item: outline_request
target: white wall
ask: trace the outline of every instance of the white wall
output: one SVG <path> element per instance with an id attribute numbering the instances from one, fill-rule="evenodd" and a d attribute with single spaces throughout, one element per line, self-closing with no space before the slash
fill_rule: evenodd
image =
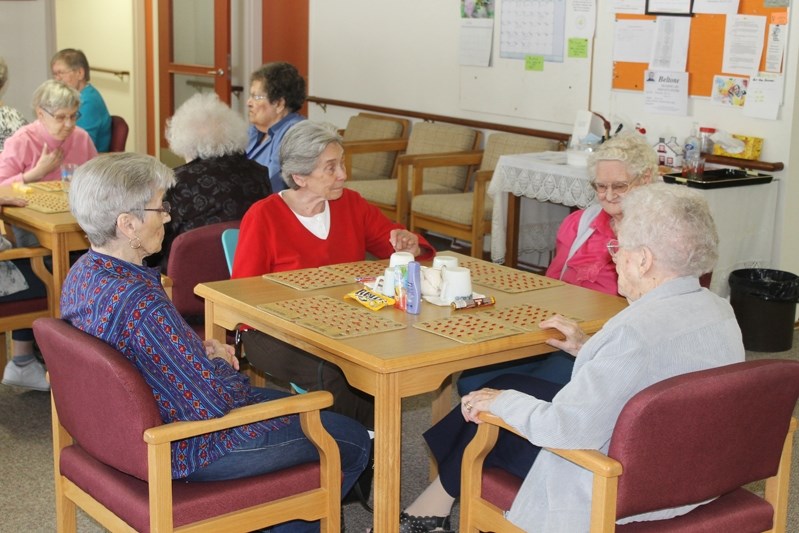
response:
<path id="1" fill-rule="evenodd" d="M 682 138 L 687 135 L 693 122 L 714 126 L 731 132 L 759 136 L 765 139 L 761 160 L 784 162 L 785 170 L 774 174 L 780 179 L 782 204 L 779 213 L 776 239 L 777 249 L 772 266 L 799 274 L 799 250 L 793 230 L 799 228 L 799 210 L 787 206 L 799 206 L 799 183 L 790 175 L 799 171 L 799 141 L 792 141 L 792 133 L 799 128 L 799 112 L 796 105 L 799 47 L 799 10 L 791 10 L 789 26 L 794 28 L 786 53 L 786 67 L 785 101 L 777 121 L 744 118 L 740 111 L 717 107 L 704 98 L 691 97 L 689 105 L 690 117 L 674 117 L 647 113 L 643 108 L 642 93 L 611 91 L 613 17 L 607 0 L 599 0 L 590 96 L 592 110 L 599 112 L 615 124 L 620 121 L 630 124 L 641 122 L 647 129 L 649 140 L 654 144 L 660 136 L 675 136 Z M 360 95 L 371 86 L 370 103 L 391 102 L 393 88 L 383 86 L 380 82 L 384 75 L 378 70 L 369 70 L 366 79 L 375 81 L 364 85 L 364 78 L 336 75 L 341 70 L 350 72 L 357 69 L 359 57 L 332 57 L 324 52 L 330 48 L 330 31 L 321 32 L 312 24 L 310 41 L 310 95 L 347 100 L 347 94 Z M 368 11 L 363 9 L 362 0 L 343 0 L 335 3 L 336 9 L 330 10 L 326 0 L 311 0 L 311 22 L 336 29 L 335 38 L 345 42 L 335 47 L 362 48 L 362 55 L 380 55 L 382 45 L 380 38 L 365 39 L 357 26 L 384 27 L 391 28 L 396 18 L 397 3 L 389 0 L 371 0 Z M 436 4 L 447 4 L 446 8 L 427 9 L 429 0 L 407 0 L 401 4 L 403 10 L 425 19 L 424 26 L 436 28 L 435 40 L 442 43 L 452 43 L 458 40 L 458 26 L 451 23 L 451 18 L 457 16 L 458 0 L 438 0 Z M 435 48 L 427 54 L 395 55 L 383 63 L 386 71 L 412 72 L 425 70 L 436 64 L 447 81 L 443 84 L 452 103 L 460 101 L 458 91 L 461 68 L 454 64 L 439 66 Z M 309 109 L 310 119 L 330 121 L 343 128 L 348 117 L 358 111 L 331 107 L 325 112 L 314 104 Z M 484 114 L 481 120 L 536 128 L 541 126 L 531 120 Z M 490 99 L 503 94 L 503 87 L 498 85 L 486 91 L 485 98 Z M 470 116 L 467 110 L 451 109 L 443 115 Z M 336 84 L 335 95 L 317 92 L 332 83 Z M 417 38 L 412 31 L 403 29 L 411 40 Z M 435 112 L 424 108 L 423 100 L 415 110 Z M 424 87 L 423 90 L 440 90 L 442 87 Z M 552 130 L 569 131 L 555 124 Z M 497 9 L 501 10 L 502 0 L 497 0 Z M 317 79 L 320 74 L 327 76 L 324 80 Z M 444 18 L 430 21 L 431 16 Z M 316 15 L 323 12 L 324 20 Z"/>

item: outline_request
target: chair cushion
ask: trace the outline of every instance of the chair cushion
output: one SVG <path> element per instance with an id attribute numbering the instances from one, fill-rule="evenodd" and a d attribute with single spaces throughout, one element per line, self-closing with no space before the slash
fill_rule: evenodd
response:
<path id="1" fill-rule="evenodd" d="M 531 136 L 501 132 L 491 133 L 487 140 L 482 160 L 480 166 L 480 170 L 494 170 L 500 156 L 505 155 L 538 152 L 551 150 L 555 152 L 558 148 L 557 141 Z"/>
<path id="2" fill-rule="evenodd" d="M 6 317 L 42 311 L 46 311 L 48 307 L 48 303 L 47 298 L 37 298 L 33 299 L 24 300 L 0 303 L 0 317 Z"/>
<path id="3" fill-rule="evenodd" d="M 351 182 L 346 182 L 347 187 L 358 192 L 362 197 L 368 201 L 388 205 L 396 205 L 397 180 L 392 179 L 390 180 L 375 180 Z M 429 182 L 425 179 L 424 184 L 424 192 L 432 194 L 452 194 L 459 193 L 462 191 L 441 185 L 437 183 Z"/>
<path id="4" fill-rule="evenodd" d="M 355 115 L 350 118 L 343 136 L 344 142 L 351 141 L 393 139 L 401 137 L 403 128 L 400 122 L 393 120 L 374 118 L 361 115 Z M 349 179 L 356 180 L 387 179 L 391 177 L 397 152 L 376 152 L 372 153 L 353 155 Z"/>
<path id="5" fill-rule="evenodd" d="M 319 463 L 308 463 L 273 473 L 242 479 L 225 481 L 188 483 L 181 481 L 173 481 L 173 519 L 175 527 L 278 499 L 319 487 Z M 138 531 L 149 532 L 149 496 L 147 483 L 98 462 L 78 446 L 72 445 L 62 451 L 60 466 L 62 475 L 80 487 Z"/>
<path id="6" fill-rule="evenodd" d="M 499 468 L 486 468 L 483 473 L 482 482 L 482 495 L 485 500 L 495 505 L 504 511 L 509 510 L 523 481 L 523 480 L 508 472 Z"/>
<path id="7" fill-rule="evenodd" d="M 445 124 L 420 122 L 414 125 L 410 136 L 406 154 L 429 154 L 451 152 L 462 152 L 474 150 L 474 146 L 477 134 L 475 130 L 462 126 Z M 426 169 L 424 175 L 424 184 L 433 183 L 461 192 L 466 190 L 468 166 L 456 166 Z"/>
<path id="8" fill-rule="evenodd" d="M 472 225 L 474 216 L 473 210 L 474 192 L 443 195 L 437 194 L 426 194 L 413 197 L 411 208 L 412 212 L 421 214 L 465 225 Z M 483 219 L 487 221 L 491 220 L 493 203 L 490 197 L 486 195 Z"/>
<path id="9" fill-rule="evenodd" d="M 720 532 L 757 533 L 771 529 L 773 524 L 773 507 L 764 500 L 745 489 L 737 489 L 731 493 L 727 494 L 684 515 L 666 520 L 635 522 L 616 526 L 616 533 L 673 533 Z"/>

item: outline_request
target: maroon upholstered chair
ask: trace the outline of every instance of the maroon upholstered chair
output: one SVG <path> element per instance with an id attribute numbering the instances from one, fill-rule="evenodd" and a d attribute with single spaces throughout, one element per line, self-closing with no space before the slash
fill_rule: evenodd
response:
<path id="1" fill-rule="evenodd" d="M 199 227 L 181 234 L 174 239 L 169 254 L 167 268 L 168 278 L 171 282 L 171 297 L 175 306 L 200 335 L 204 339 L 204 300 L 194 294 L 194 287 L 199 283 L 230 279 L 230 277 L 220 236 L 225 229 L 239 228 L 240 221 L 236 220 Z M 169 288 L 170 281 L 165 281 L 165 287 Z"/>
<path id="2" fill-rule="evenodd" d="M 799 394 L 799 361 L 761 360 L 740 363 L 670 378 L 640 391 L 626 404 L 616 423 L 607 456 L 595 450 L 549 450 L 594 473 L 591 532 L 643 533 L 715 531 L 756 532 L 785 532 L 793 436 L 798 422 L 792 416 Z M 522 481 L 502 471 L 489 469 L 481 473 L 483 460 L 496 441 L 499 427 L 514 431 L 497 417 L 488 414 L 463 458 L 462 491 L 461 506 L 461 531 L 521 531 L 504 518 L 503 511 L 509 508 Z M 615 520 L 643 513 L 712 499 L 716 499 L 682 516 L 665 520 L 616 525 Z M 767 481 L 763 499 L 742 486 L 763 479 Z"/>
<path id="3" fill-rule="evenodd" d="M 194 523 L 191 531 L 250 531 L 294 519 L 321 520 L 321 531 L 340 531 L 340 460 L 336 443 L 321 425 L 319 410 L 332 405 L 331 393 L 322 391 L 235 409 L 222 418 L 195 422 L 162 423 L 153 394 L 136 368 L 122 355 L 104 342 L 58 319 L 44 318 L 34 322 L 34 332 L 47 364 L 51 388 L 57 527 L 62 532 L 76 530 L 76 504 L 109 530 L 150 532 L 177 531 Z M 197 435 L 298 412 L 302 427 L 319 452 L 320 462 L 301 465 L 270 474 L 230 481 L 189 483 L 171 480 L 170 443 Z"/>
<path id="4" fill-rule="evenodd" d="M 111 115 L 111 140 L 109 150 L 109 152 L 124 152 L 126 147 L 126 142 L 129 131 L 129 127 L 126 121 L 121 116 Z"/>

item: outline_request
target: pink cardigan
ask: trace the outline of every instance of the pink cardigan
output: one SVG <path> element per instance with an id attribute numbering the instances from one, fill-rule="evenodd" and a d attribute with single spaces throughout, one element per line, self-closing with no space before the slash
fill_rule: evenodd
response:
<path id="1" fill-rule="evenodd" d="M 77 126 L 67 139 L 62 142 L 52 137 L 42 123 L 38 120 L 21 128 L 5 141 L 4 149 L 0 154 L 0 185 L 7 185 L 16 182 L 22 182 L 22 174 L 32 169 L 36 164 L 43 151 L 43 147 L 46 143 L 49 151 L 61 148 L 64 154 L 63 163 L 72 163 L 79 165 L 95 157 L 97 152 L 91 139 L 85 130 Z M 60 168 L 56 168 L 39 181 L 51 181 L 60 179 Z"/>

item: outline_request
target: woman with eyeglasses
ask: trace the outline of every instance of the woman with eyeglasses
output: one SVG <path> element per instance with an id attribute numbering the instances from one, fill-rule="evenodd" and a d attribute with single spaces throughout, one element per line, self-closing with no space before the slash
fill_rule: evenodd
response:
<path id="1" fill-rule="evenodd" d="M 618 294 L 616 269 L 606 246 L 609 241 L 616 238 L 616 229 L 622 218 L 621 202 L 628 192 L 642 185 L 659 181 L 657 154 L 642 135 L 634 131 L 617 135 L 601 145 L 589 156 L 588 169 L 593 178 L 591 184 L 596 193 L 596 202 L 567 216 L 557 232 L 555 255 L 545 275 L 579 286 L 613 295 Z M 561 351 L 546 356 L 465 371 L 459 378 L 457 386 L 461 396 L 479 388 L 493 378 L 506 373 L 515 373 L 531 375 L 560 384 L 566 383 L 571 377 L 574 359 Z"/>
<path id="2" fill-rule="evenodd" d="M 53 80 L 48 80 L 41 84 L 34 93 L 32 103 L 37 119 L 32 123 L 17 130 L 15 134 L 6 140 L 4 148 L 0 156 L 0 185 L 60 180 L 62 165 L 69 163 L 79 165 L 97 156 L 97 151 L 88 133 L 76 124 L 79 116 L 80 95 L 76 90 L 61 82 Z"/>
<path id="3" fill-rule="evenodd" d="M 62 318 L 81 330 L 111 345 L 133 364 L 151 388 L 164 423 L 219 418 L 235 408 L 289 396 L 283 391 L 252 387 L 247 376 L 238 372 L 239 365 L 232 347 L 213 340 L 203 341 L 179 313 L 162 288 L 158 270 L 144 265 L 144 258 L 160 249 L 164 234 L 164 224 L 170 220 L 168 204 L 163 201 L 166 191 L 176 183 L 173 171 L 151 156 L 132 153 L 103 154 L 77 169 L 69 190 L 71 210 L 92 246 L 69 270 L 61 295 Z M 172 477 L 191 483 L 233 479 L 258 475 L 317 460 L 318 452 L 303 433 L 298 416 L 292 415 L 190 438 L 172 445 Z M 366 467 L 371 445 L 367 430 L 353 419 L 324 410 L 321 414 L 323 425 L 336 441 L 341 459 L 342 494 L 346 494 Z M 292 521 L 269 529 L 273 532 L 319 532 L 319 523 Z"/>
<path id="4" fill-rule="evenodd" d="M 279 192 L 287 188 L 282 178 L 279 154 L 282 140 L 286 132 L 295 124 L 306 118 L 298 113 L 306 98 L 306 84 L 299 72 L 293 65 L 285 62 L 272 62 L 264 65 L 251 74 L 250 93 L 247 101 L 248 117 L 251 124 L 248 131 L 249 137 L 246 153 L 248 158 L 255 161 L 268 168 L 269 177 L 273 192 Z"/>

